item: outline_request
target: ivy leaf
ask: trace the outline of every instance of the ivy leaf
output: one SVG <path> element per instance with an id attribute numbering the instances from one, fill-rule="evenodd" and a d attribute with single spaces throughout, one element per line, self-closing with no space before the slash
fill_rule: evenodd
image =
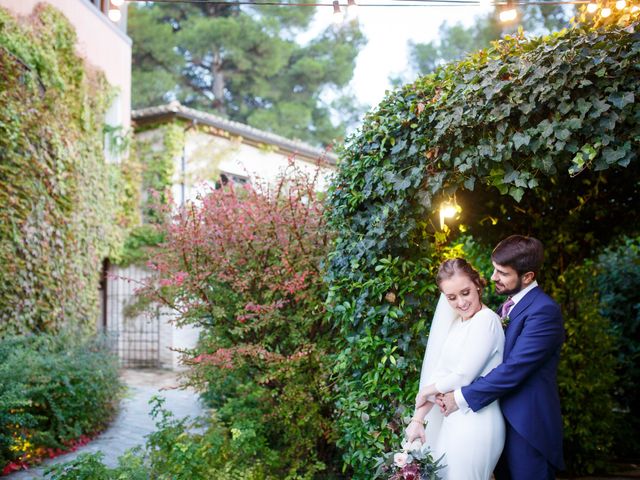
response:
<path id="1" fill-rule="evenodd" d="M 555 132 L 555 135 L 558 140 L 565 141 L 571 136 L 571 132 L 568 129 L 564 128 Z"/>
<path id="2" fill-rule="evenodd" d="M 510 188 L 509 189 L 509 195 L 514 198 L 516 202 L 520 202 L 524 194 L 524 189 L 519 187 L 512 187 Z"/>
<path id="3" fill-rule="evenodd" d="M 403 150 L 405 148 L 406 144 L 406 140 L 405 139 L 401 139 L 403 140 L 400 140 L 396 143 L 395 144 L 391 150 L 392 155 L 393 154 L 396 154 Z"/>
<path id="4" fill-rule="evenodd" d="M 615 92 L 608 96 L 608 101 L 616 107 L 620 109 L 624 108 L 626 105 L 634 103 L 635 98 L 633 92 Z"/>
<path id="5" fill-rule="evenodd" d="M 475 177 L 470 177 L 464 181 L 464 187 L 469 190 L 472 191 L 474 190 L 475 184 Z"/>
<path id="6" fill-rule="evenodd" d="M 627 149 L 623 147 L 615 149 L 608 147 L 603 150 L 602 154 L 607 164 L 610 165 L 617 163 L 621 159 L 625 157 L 627 153 Z"/>
<path id="7" fill-rule="evenodd" d="M 512 139 L 516 150 L 518 150 L 524 145 L 528 145 L 531 139 L 531 138 L 528 134 L 524 134 L 519 132 L 516 132 Z"/>

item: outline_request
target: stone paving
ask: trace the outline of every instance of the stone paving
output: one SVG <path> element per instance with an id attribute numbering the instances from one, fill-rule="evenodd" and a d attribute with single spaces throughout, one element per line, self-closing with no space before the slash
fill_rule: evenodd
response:
<path id="1" fill-rule="evenodd" d="M 82 453 L 93 453 L 99 451 L 104 453 L 104 463 L 111 467 L 116 466 L 118 457 L 123 454 L 126 450 L 135 446 L 144 444 L 146 435 L 155 430 L 153 419 L 149 416 L 150 408 L 148 402 L 153 395 L 159 395 L 165 397 L 166 401 L 164 407 L 173 412 L 177 418 L 182 418 L 187 416 L 196 417 L 204 412 L 197 395 L 194 391 L 189 389 L 185 390 L 177 389 L 178 381 L 178 374 L 172 371 L 162 370 L 122 370 L 121 377 L 128 388 L 124 398 L 121 403 L 121 409 L 116 419 L 108 429 L 90 443 L 74 452 L 47 461 L 40 467 L 14 473 L 3 478 L 14 480 L 39 479 L 43 478 L 44 466 L 57 463 L 70 461 Z"/>

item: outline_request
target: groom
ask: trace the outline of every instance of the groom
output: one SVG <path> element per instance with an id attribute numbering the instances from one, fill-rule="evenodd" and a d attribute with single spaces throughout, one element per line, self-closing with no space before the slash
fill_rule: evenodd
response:
<path id="1" fill-rule="evenodd" d="M 499 398 L 506 423 L 506 443 L 495 472 L 497 480 L 537 480 L 554 479 L 556 471 L 564 468 L 562 452 L 562 423 L 557 383 L 557 370 L 561 345 L 564 340 L 564 328 L 560 310 L 557 304 L 539 288 L 536 280 L 543 260 L 543 247 L 540 241 L 532 237 L 513 235 L 501 241 L 491 254 L 494 272 L 491 278 L 498 294 L 509 295 L 499 312 L 506 324 L 504 358 L 503 363 L 483 377 L 478 378 L 468 386 L 440 396 L 438 402 L 446 416 L 458 409 L 464 414 L 469 409 L 477 411 Z"/>

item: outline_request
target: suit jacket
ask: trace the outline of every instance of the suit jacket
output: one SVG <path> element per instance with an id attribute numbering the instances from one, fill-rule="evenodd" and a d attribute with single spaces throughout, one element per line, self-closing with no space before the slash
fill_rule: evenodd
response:
<path id="1" fill-rule="evenodd" d="M 564 469 L 562 449 L 562 423 L 557 382 L 557 369 L 561 347 L 565 336 L 562 317 L 559 306 L 537 286 L 526 294 L 512 309 L 509 316 L 510 320 L 505 332 L 505 346 L 503 363 L 483 377 L 478 378 L 468 386 L 462 388 L 462 394 L 472 410 L 477 411 L 499 398 L 505 420 L 553 465 L 558 469 Z"/>

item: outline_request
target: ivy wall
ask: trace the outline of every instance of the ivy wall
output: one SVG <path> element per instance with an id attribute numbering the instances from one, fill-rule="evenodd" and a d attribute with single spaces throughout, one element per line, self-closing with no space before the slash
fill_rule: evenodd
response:
<path id="1" fill-rule="evenodd" d="M 105 112 L 113 92 L 102 74 L 88 67 L 75 52 L 76 37 L 72 26 L 56 9 L 41 5 L 28 20 L 17 20 L 7 11 L 0 8 L 0 155 L 0 287 L 0 335 L 41 331 L 56 331 L 65 326 L 88 331 L 94 329 L 99 314 L 98 289 L 102 258 L 116 255 L 128 219 L 121 206 L 123 176 L 119 164 L 105 164 L 103 149 Z"/>

